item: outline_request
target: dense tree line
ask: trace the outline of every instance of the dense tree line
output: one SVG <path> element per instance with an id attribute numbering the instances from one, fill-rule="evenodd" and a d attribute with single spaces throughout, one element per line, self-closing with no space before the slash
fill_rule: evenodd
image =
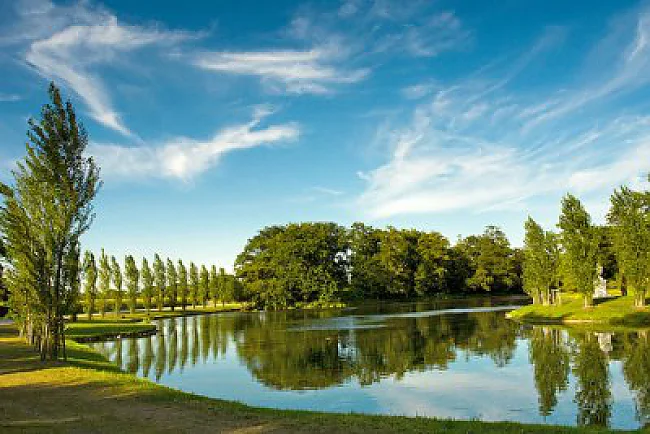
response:
<path id="1" fill-rule="evenodd" d="M 392 228 L 380 229 L 356 222 L 349 229 L 333 223 L 314 222 L 273 226 L 263 229 L 249 241 L 235 263 L 236 273 L 243 285 L 245 297 L 259 307 L 274 309 L 306 302 L 328 302 L 342 297 L 371 298 L 407 298 L 445 294 L 478 293 L 520 293 L 522 254 L 518 249 L 513 249 L 504 233 L 498 227 L 488 226 L 484 233 L 461 239 L 453 246 L 441 233 Z"/>
<path id="2" fill-rule="evenodd" d="M 529 217 L 525 224 L 523 282 L 525 291 L 532 297 L 535 303 L 550 304 L 554 302 L 553 290 L 577 292 L 583 295 L 585 307 L 592 306 L 596 280 L 600 271 L 602 278 L 616 278 L 623 295 L 627 294 L 628 287 L 634 294 L 636 307 L 645 307 L 647 287 L 650 283 L 650 192 L 633 190 L 624 186 L 613 192 L 606 226 L 593 225 L 590 216 L 578 198 L 568 193 L 562 200 L 561 212 L 557 226 L 560 232 L 545 231 L 539 224 Z"/>
<path id="3" fill-rule="evenodd" d="M 79 311 L 82 307 L 90 320 L 95 312 L 104 317 L 108 308 L 111 304 L 116 315 L 121 313 L 125 306 L 131 314 L 141 307 L 148 314 L 153 309 L 161 310 L 168 306 L 172 311 L 179 307 L 184 311 L 190 305 L 195 309 L 197 305 L 206 307 L 210 301 L 215 305 L 219 302 L 223 303 L 241 300 L 241 291 L 239 281 L 231 274 L 226 273 L 224 268 L 220 268 L 218 272 L 216 266 L 212 264 L 210 273 L 203 264 L 199 275 L 197 266 L 191 261 L 189 274 L 182 260 L 175 262 L 168 258 L 164 263 L 158 254 L 154 254 L 153 271 L 149 265 L 147 258 L 143 258 L 139 269 L 133 256 L 126 255 L 122 266 L 114 256 L 108 256 L 102 248 L 99 264 L 96 263 L 94 254 L 89 251 L 85 252 L 82 268 L 83 294 L 76 307 Z"/>

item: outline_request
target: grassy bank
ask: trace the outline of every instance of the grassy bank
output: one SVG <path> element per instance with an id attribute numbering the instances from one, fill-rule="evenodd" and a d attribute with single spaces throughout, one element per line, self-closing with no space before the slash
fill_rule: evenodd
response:
<path id="1" fill-rule="evenodd" d="M 508 318 L 534 323 L 581 324 L 606 324 L 614 326 L 641 327 L 650 327 L 650 307 L 641 309 L 634 306 L 634 296 L 616 297 L 598 300 L 593 307 L 584 308 L 582 296 L 571 294 L 563 294 L 562 299 L 562 304 L 550 306 L 532 305 L 525 306 L 509 313 Z"/>
<path id="2" fill-rule="evenodd" d="M 122 312 L 118 315 L 108 313 L 103 317 L 95 313 L 90 321 L 86 315 L 79 316 L 76 322 L 69 321 L 66 326 L 67 337 L 77 340 L 87 340 L 109 338 L 120 336 L 136 336 L 156 332 L 156 326 L 150 322 L 156 319 L 173 317 L 199 315 L 203 314 L 241 310 L 243 305 L 239 303 L 228 303 L 223 305 L 193 308 L 184 310 L 178 309 L 174 310 L 152 311 L 148 314 L 144 311 L 139 311 L 132 313 Z"/>
<path id="3" fill-rule="evenodd" d="M 598 428 L 577 428 L 509 423 L 487 423 L 475 421 L 457 421 L 391 416 L 377 416 L 290 411 L 255 408 L 232 402 L 206 398 L 177 391 L 121 372 L 113 365 L 84 345 L 69 341 L 68 346 L 69 362 L 49 362 L 41 364 L 31 349 L 18 339 L 13 328 L 9 326 L 0 326 L 0 394 L 2 401 L 0 408 L 0 432 L 112 432 L 131 433 L 154 432 L 209 432 L 256 433 L 260 432 L 289 433 L 426 433 L 436 432 L 451 433 L 585 433 L 609 432 Z"/>

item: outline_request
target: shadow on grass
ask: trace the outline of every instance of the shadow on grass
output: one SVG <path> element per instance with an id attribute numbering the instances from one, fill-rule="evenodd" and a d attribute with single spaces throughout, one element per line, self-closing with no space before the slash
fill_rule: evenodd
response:
<path id="1" fill-rule="evenodd" d="M 593 301 L 593 305 L 596 306 L 600 305 L 600 304 L 618 299 L 621 296 L 606 296 L 608 297 L 603 297 L 595 298 Z"/>

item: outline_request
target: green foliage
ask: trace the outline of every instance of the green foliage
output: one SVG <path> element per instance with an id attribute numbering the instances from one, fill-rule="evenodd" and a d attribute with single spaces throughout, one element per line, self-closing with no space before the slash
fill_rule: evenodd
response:
<path id="1" fill-rule="evenodd" d="M 76 315 L 80 276 L 80 236 L 89 229 L 94 217 L 92 202 L 100 186 L 99 171 L 93 160 L 84 155 L 88 140 L 85 129 L 78 122 L 71 102 L 64 102 L 57 87 L 52 82 L 48 90 L 50 102 L 42 107 L 40 121 L 29 119 L 27 154 L 23 160 L 17 162 L 13 172 L 13 185 L 0 184 L 0 193 L 4 199 L 0 208 L 0 231 L 3 245 L 10 267 L 6 282 L 9 294 L 9 305 L 12 315 L 30 341 L 38 346 L 42 358 L 58 359 L 64 339 L 63 317 L 68 314 Z"/>
<path id="2" fill-rule="evenodd" d="M 238 255 L 235 264 L 237 275 L 243 282 L 247 296 L 258 306 L 271 309 L 284 308 L 300 301 L 328 300 L 334 298 L 337 292 L 347 281 L 345 262 L 341 256 L 346 246 L 346 236 L 345 229 L 333 223 L 303 223 L 269 227 L 261 230 L 256 236 L 249 240 L 242 253 Z"/>
<path id="3" fill-rule="evenodd" d="M 590 334 L 586 334 L 580 337 L 577 346 L 574 350 L 573 361 L 574 366 L 573 371 L 574 375 L 578 380 L 575 400 L 578 405 L 578 412 L 577 421 L 579 425 L 590 425 L 607 426 L 611 415 L 612 403 L 608 362 L 598 343 L 596 337 Z"/>
<path id="4" fill-rule="evenodd" d="M 190 282 L 189 289 L 189 293 L 193 309 L 195 308 L 198 302 L 199 284 L 199 274 L 197 266 L 191 261 L 190 266 L 189 278 Z"/>
<path id="5" fill-rule="evenodd" d="M 139 290 L 139 284 L 140 274 L 134 259 L 132 255 L 127 255 L 125 259 L 125 273 L 127 284 L 127 289 L 129 300 L 129 310 L 132 314 L 135 312 Z"/>
<path id="6" fill-rule="evenodd" d="M 187 270 L 185 266 L 182 261 L 183 260 L 178 260 L 178 264 L 177 268 L 178 272 L 178 287 L 179 293 L 181 300 L 181 305 L 183 310 L 185 310 L 187 305 L 188 289 L 188 277 Z"/>
<path id="7" fill-rule="evenodd" d="M 209 278 L 209 297 L 213 299 L 213 303 L 216 307 L 218 300 L 220 296 L 219 285 L 219 276 L 217 273 L 217 269 L 215 265 L 212 265 L 210 269 Z"/>
<path id="8" fill-rule="evenodd" d="M 530 216 L 525 224 L 525 229 L 523 275 L 523 284 L 525 292 L 529 294 L 533 299 L 534 303 L 540 303 L 546 305 L 551 302 L 551 288 L 556 285 L 558 280 L 559 252 L 558 240 L 554 233 L 550 232 L 545 232 Z"/>
<path id="9" fill-rule="evenodd" d="M 533 365 L 535 385 L 539 395 L 539 411 L 542 416 L 547 416 L 551 414 L 557 404 L 557 395 L 567 390 L 570 370 L 570 355 L 560 330 L 543 327 L 534 327 L 531 333 L 529 349 L 530 360 Z"/>
<path id="10" fill-rule="evenodd" d="M 84 257 L 83 270 L 83 274 L 85 278 L 85 287 L 86 309 L 87 315 L 89 320 L 92 319 L 92 314 L 95 309 L 95 301 L 97 297 L 97 285 L 96 285 L 98 274 L 94 255 L 91 251 L 86 251 Z"/>
<path id="11" fill-rule="evenodd" d="M 435 232 L 421 233 L 418 239 L 417 246 L 418 264 L 415 277 L 415 292 L 419 295 L 429 295 L 449 292 L 448 281 L 448 266 L 450 261 L 449 250 L 450 249 L 448 240 L 439 233 Z"/>
<path id="12" fill-rule="evenodd" d="M 99 311 L 102 317 L 104 318 L 107 306 L 107 301 L 109 297 L 110 290 L 111 274 L 111 269 L 109 259 L 102 248 L 99 264 L 98 277 L 99 275 Z"/>
<path id="13" fill-rule="evenodd" d="M 114 286 L 115 286 L 115 300 L 114 307 L 115 315 L 119 315 L 122 309 L 123 303 L 123 291 L 122 286 L 123 282 L 123 278 L 119 264 L 114 256 L 111 259 L 111 274 Z"/>
<path id="14" fill-rule="evenodd" d="M 142 286 L 142 295 L 144 299 L 144 304 L 147 315 L 149 313 L 152 307 L 152 299 L 154 295 L 153 285 L 154 283 L 154 277 L 148 263 L 147 259 L 143 257 L 141 270 Z"/>
<path id="15" fill-rule="evenodd" d="M 159 311 L 163 309 L 166 292 L 166 286 L 167 280 L 166 275 L 165 266 L 160 257 L 157 253 L 154 256 L 153 267 L 154 279 L 157 290 L 156 298 L 157 304 L 157 308 Z"/>
<path id="16" fill-rule="evenodd" d="M 178 278 L 176 270 L 173 262 L 168 258 L 166 263 L 167 283 L 168 298 L 170 307 L 172 311 L 174 310 L 177 302 L 178 292 Z"/>
<path id="17" fill-rule="evenodd" d="M 637 192 L 625 187 L 615 191 L 611 197 L 611 208 L 607 219 L 612 226 L 614 250 L 621 273 L 625 276 L 628 284 L 635 292 L 637 306 L 641 307 L 645 306 L 645 301 L 647 288 L 650 283 L 650 194 L 646 192 Z"/>
<path id="18" fill-rule="evenodd" d="M 209 273 L 205 265 L 202 265 L 200 271 L 200 278 L 198 288 L 198 300 L 201 305 L 206 306 L 209 295 Z"/>
<path id="19" fill-rule="evenodd" d="M 563 259 L 565 261 L 564 270 L 566 274 L 576 286 L 577 290 L 583 295 L 585 306 L 592 306 L 593 300 L 594 284 L 597 272 L 596 262 L 597 256 L 597 237 L 589 215 L 577 198 L 568 193 L 562 200 L 562 209 L 558 226 L 561 230 L 560 238 L 565 255 Z"/>

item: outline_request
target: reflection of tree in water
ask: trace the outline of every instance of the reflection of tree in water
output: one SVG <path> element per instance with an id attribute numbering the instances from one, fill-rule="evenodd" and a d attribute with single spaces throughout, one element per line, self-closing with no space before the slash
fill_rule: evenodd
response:
<path id="1" fill-rule="evenodd" d="M 539 397 L 539 411 L 542 416 L 549 416 L 557 404 L 557 395 L 567 389 L 570 366 L 570 355 L 561 331 L 546 327 L 534 327 L 530 334 L 529 353 L 530 360 L 534 368 L 534 378 Z"/>
<path id="2" fill-rule="evenodd" d="M 166 356 L 165 333 L 159 333 L 156 337 L 156 342 L 157 340 L 155 359 L 156 360 L 155 367 L 155 380 L 159 381 L 165 371 L 167 357 Z"/>
<path id="3" fill-rule="evenodd" d="M 188 337 L 188 332 L 187 330 L 188 326 L 187 321 L 187 317 L 181 317 L 181 327 L 180 331 L 181 335 L 181 339 L 180 362 L 180 368 L 182 373 L 188 361 L 189 354 L 188 353 L 188 344 L 189 346 Z"/>
<path id="4" fill-rule="evenodd" d="M 137 373 L 139 368 L 139 351 L 137 339 L 131 338 L 127 339 L 128 344 L 128 351 L 126 368 L 125 370 L 130 373 L 133 374 Z"/>
<path id="5" fill-rule="evenodd" d="M 600 347 L 598 339 L 593 333 L 584 333 L 575 335 L 576 344 L 573 354 L 573 372 L 577 379 L 575 401 L 578 406 L 578 412 L 577 421 L 578 425 L 594 425 L 607 426 L 611 415 L 612 398 L 611 397 L 608 361 Z"/>
<path id="6" fill-rule="evenodd" d="M 148 336 L 143 338 L 144 342 L 143 360 L 142 364 L 143 372 L 143 376 L 147 378 L 149 377 L 150 370 L 152 365 L 154 355 L 152 337 Z"/>
<path id="7" fill-rule="evenodd" d="M 626 380 L 632 390 L 636 392 L 635 398 L 637 418 L 642 425 L 646 425 L 650 424 L 650 331 L 644 330 L 633 335 L 629 335 L 625 341 L 625 353 L 623 361 L 623 372 Z"/>

